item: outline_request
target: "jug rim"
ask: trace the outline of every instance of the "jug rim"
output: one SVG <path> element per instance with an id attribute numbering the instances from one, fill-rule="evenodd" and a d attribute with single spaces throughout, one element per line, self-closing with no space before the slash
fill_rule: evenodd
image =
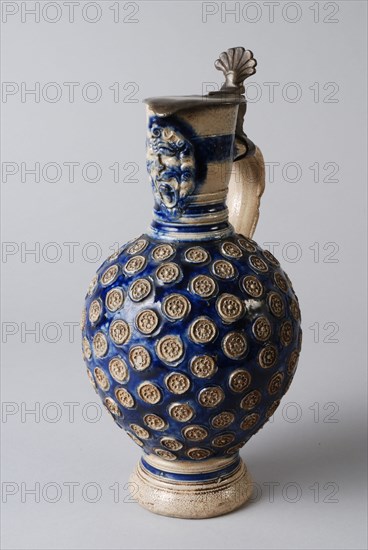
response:
<path id="1" fill-rule="evenodd" d="M 147 104 L 155 113 L 165 115 L 174 113 L 186 109 L 193 109 L 211 106 L 234 105 L 238 105 L 246 103 L 244 96 L 237 94 L 221 93 L 220 91 L 212 94 L 206 95 L 157 96 L 144 99 L 143 103 Z"/>

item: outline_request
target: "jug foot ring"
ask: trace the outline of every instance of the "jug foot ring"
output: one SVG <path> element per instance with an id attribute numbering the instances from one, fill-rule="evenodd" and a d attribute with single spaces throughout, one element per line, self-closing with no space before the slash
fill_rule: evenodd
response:
<path id="1" fill-rule="evenodd" d="M 208 518 L 222 515 L 230 512 L 240 507 L 252 496 L 252 481 L 245 465 L 238 454 L 228 459 L 212 459 L 194 463 L 186 461 L 178 461 L 173 464 L 150 455 L 141 459 L 130 479 L 130 490 L 133 498 L 143 507 L 154 513 L 166 516 L 193 519 Z"/>

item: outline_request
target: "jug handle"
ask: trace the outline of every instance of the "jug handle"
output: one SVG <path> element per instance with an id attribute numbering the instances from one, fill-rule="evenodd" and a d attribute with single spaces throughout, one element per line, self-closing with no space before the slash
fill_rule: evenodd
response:
<path id="1" fill-rule="evenodd" d="M 229 220 L 236 233 L 241 234 L 249 238 L 253 236 L 259 217 L 260 200 L 265 188 L 265 166 L 262 153 L 256 145 L 254 154 L 250 156 L 240 155 L 240 158 L 234 160 L 229 186 L 227 204 L 229 211 Z"/>
<path id="2" fill-rule="evenodd" d="M 221 53 L 219 57 L 215 62 L 215 67 L 225 75 L 225 82 L 219 91 L 212 92 L 208 95 L 218 95 L 224 99 L 237 97 L 239 105 L 236 123 L 235 136 L 235 154 L 229 186 L 227 202 L 230 222 L 236 232 L 250 238 L 253 236 L 259 217 L 260 200 L 265 188 L 265 167 L 261 151 L 249 140 L 243 130 L 243 123 L 246 110 L 246 101 L 243 95 L 245 91 L 244 81 L 256 72 L 257 60 L 253 57 L 253 52 L 242 47 L 235 47 Z M 242 146 L 243 152 L 238 151 Z"/>

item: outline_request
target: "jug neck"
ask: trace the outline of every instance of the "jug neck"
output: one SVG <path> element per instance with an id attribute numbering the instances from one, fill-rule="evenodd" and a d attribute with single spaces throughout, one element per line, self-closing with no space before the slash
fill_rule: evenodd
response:
<path id="1" fill-rule="evenodd" d="M 147 167 L 153 191 L 154 199 L 153 217 L 150 229 L 150 235 L 163 240 L 183 240 L 196 241 L 222 238 L 232 233 L 233 229 L 229 222 L 229 214 L 226 202 L 229 181 L 233 164 L 235 127 L 238 106 L 230 105 L 211 107 L 163 117 L 148 111 L 147 158 Z"/>
<path id="2" fill-rule="evenodd" d="M 166 215 L 159 209 L 154 208 L 153 215 L 149 232 L 153 236 L 165 240 L 186 240 L 191 241 L 215 239 L 220 239 L 233 233 L 233 229 L 229 222 L 229 213 L 226 204 L 226 195 L 219 192 L 217 193 L 211 193 L 193 197 L 193 201 L 186 207 L 184 212 L 174 220 L 167 219 Z"/>

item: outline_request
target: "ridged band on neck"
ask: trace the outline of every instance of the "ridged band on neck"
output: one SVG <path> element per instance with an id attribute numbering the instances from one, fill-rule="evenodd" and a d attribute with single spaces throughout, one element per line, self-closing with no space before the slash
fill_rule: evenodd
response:
<path id="1" fill-rule="evenodd" d="M 160 210 L 154 210 L 153 217 L 150 229 L 150 234 L 155 237 L 162 239 L 189 240 L 196 240 L 219 239 L 228 235 L 234 231 L 229 223 L 229 213 L 225 201 L 225 192 L 209 194 L 193 196 L 191 202 L 186 207 L 184 212 L 177 219 L 169 220 L 165 214 Z"/>

